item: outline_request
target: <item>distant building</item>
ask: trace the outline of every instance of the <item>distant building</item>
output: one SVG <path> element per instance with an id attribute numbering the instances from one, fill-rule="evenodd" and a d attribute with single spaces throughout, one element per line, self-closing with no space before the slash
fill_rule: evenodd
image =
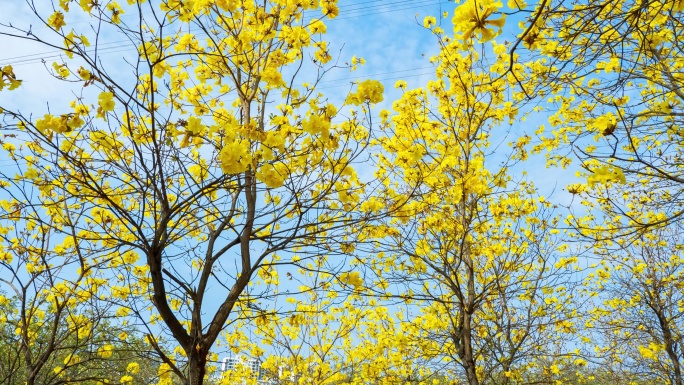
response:
<path id="1" fill-rule="evenodd" d="M 261 362 L 255 359 L 252 359 L 241 356 L 234 357 L 225 357 L 221 362 L 221 371 L 219 375 L 227 371 L 234 370 L 239 366 L 242 366 L 251 371 L 253 377 L 257 377 L 257 382 L 262 385 L 273 385 L 283 383 L 279 380 L 283 375 L 283 367 L 279 368 L 279 373 L 275 374 L 263 369 L 261 366 Z M 294 374 L 290 374 L 290 381 L 286 381 L 294 384 L 295 378 Z"/>
<path id="2" fill-rule="evenodd" d="M 254 374 L 258 376 L 261 371 L 261 366 L 259 362 L 255 359 L 247 359 L 241 356 L 235 357 L 227 357 L 222 360 L 221 371 L 224 372 L 230 370 L 234 370 L 238 365 L 242 365 L 251 370 Z"/>

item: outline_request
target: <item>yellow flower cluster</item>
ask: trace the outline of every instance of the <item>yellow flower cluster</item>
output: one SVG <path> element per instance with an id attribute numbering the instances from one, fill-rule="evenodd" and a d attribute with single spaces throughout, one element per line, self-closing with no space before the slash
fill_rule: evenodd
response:
<path id="1" fill-rule="evenodd" d="M 112 92 L 101 92 L 98 97 L 98 104 L 97 117 L 101 118 L 106 119 L 106 113 L 114 110 L 115 104 L 113 97 L 114 96 Z"/>
<path id="2" fill-rule="evenodd" d="M 347 272 L 340 274 L 339 278 L 340 282 L 344 283 L 344 284 L 353 286 L 354 288 L 358 288 L 362 286 L 364 282 L 360 275 L 358 271 L 354 271 L 350 272 Z"/>
<path id="3" fill-rule="evenodd" d="M 223 172 L 227 174 L 233 174 L 246 171 L 250 166 L 251 168 L 252 160 L 249 141 L 237 139 L 226 144 L 220 152 L 218 158 Z"/>
<path id="4" fill-rule="evenodd" d="M 13 90 L 17 88 L 21 85 L 21 80 L 17 80 L 15 75 L 13 71 L 13 67 L 10 65 L 5 65 L 0 71 L 0 92 L 6 87 L 8 87 L 8 90 Z"/>
<path id="5" fill-rule="evenodd" d="M 349 94 L 346 101 L 353 105 L 360 105 L 365 103 L 376 104 L 381 102 L 385 99 L 383 98 L 384 86 L 379 81 L 373 80 L 365 80 L 358 84 L 356 92 Z"/>
<path id="6" fill-rule="evenodd" d="M 594 169 L 592 173 L 588 178 L 587 181 L 590 187 L 594 187 L 598 184 L 605 184 L 611 182 L 619 183 L 622 184 L 626 183 L 626 178 L 624 174 L 621 169 L 613 166 L 607 165 Z"/>
<path id="7" fill-rule="evenodd" d="M 452 21 L 454 26 L 455 33 L 459 35 L 464 43 L 471 39 L 474 35 L 479 35 L 481 43 L 489 41 L 501 33 L 505 20 L 504 14 L 495 19 L 489 18 L 502 7 L 502 2 L 495 0 L 467 0 L 456 8 Z M 492 27 L 498 28 L 498 31 L 494 31 Z"/>

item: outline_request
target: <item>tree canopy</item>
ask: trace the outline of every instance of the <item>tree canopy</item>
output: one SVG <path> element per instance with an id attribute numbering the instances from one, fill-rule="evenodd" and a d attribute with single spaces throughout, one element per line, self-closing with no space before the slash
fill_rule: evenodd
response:
<path id="1" fill-rule="evenodd" d="M 46 106 L 31 105 L 24 81 L 33 75 L 12 62 L 2 66 L 0 76 L 2 166 L 0 182 L 0 384 L 123 383 L 186 384 L 256 382 L 312 384 L 414 383 L 419 384 L 684 384 L 682 249 L 682 130 L 684 111 L 684 52 L 681 45 L 683 0 L 522 1 L 460 0 L 415 20 L 414 32 L 430 40 L 430 79 L 411 88 L 404 79 L 390 85 L 356 72 L 367 61 L 343 49 L 345 36 L 327 32 L 350 4 L 333 0 L 142 0 L 115 1 L 65 0 L 42 4 L 27 0 L 22 6 L 31 23 L 0 17 L 0 40 L 32 43 L 57 53 L 43 60 L 46 72 L 67 91 L 52 95 Z M 341 93 L 322 86 L 329 75 L 343 71 L 355 77 Z M 221 373 L 218 365 L 227 354 L 249 358 Z M 115 55 L 103 56 L 115 44 Z"/>

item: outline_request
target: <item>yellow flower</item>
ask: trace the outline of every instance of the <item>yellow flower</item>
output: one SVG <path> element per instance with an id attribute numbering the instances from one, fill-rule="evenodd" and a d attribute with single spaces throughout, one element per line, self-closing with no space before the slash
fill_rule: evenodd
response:
<path id="1" fill-rule="evenodd" d="M 642 346 L 638 346 L 638 349 L 642 357 L 649 359 L 655 360 L 657 357 L 660 351 L 662 351 L 662 346 L 651 342 L 648 347 Z"/>
<path id="2" fill-rule="evenodd" d="M 128 373 L 135 374 L 139 371 L 139 365 L 137 362 L 133 362 L 128 364 L 126 370 Z"/>
<path id="3" fill-rule="evenodd" d="M 58 64 L 54 61 L 52 65 L 54 69 L 56 74 L 61 78 L 65 78 L 69 76 L 70 72 L 65 64 Z"/>
<path id="4" fill-rule="evenodd" d="M 64 360 L 64 365 L 74 365 L 80 362 L 80 358 L 76 355 L 72 354 L 68 354 Z"/>
<path id="5" fill-rule="evenodd" d="M 113 352 L 114 348 L 110 343 L 99 348 L 98 349 L 98 355 L 103 358 L 107 358 L 111 357 Z"/>
<path id="6" fill-rule="evenodd" d="M 53 29 L 58 30 L 65 26 L 66 24 L 64 20 L 64 14 L 60 11 L 56 11 L 49 17 L 47 21 L 49 26 L 51 26 Z"/>
<path id="7" fill-rule="evenodd" d="M 197 51 L 198 45 L 194 35 L 193 34 L 185 33 L 179 40 L 175 47 L 176 52 L 188 52 Z"/>
<path id="8" fill-rule="evenodd" d="M 309 29 L 312 35 L 317 33 L 324 34 L 326 33 L 327 29 L 326 25 L 320 20 L 313 20 L 309 26 Z"/>
<path id="9" fill-rule="evenodd" d="M 351 60 L 351 68 L 352 70 L 356 70 L 359 64 L 362 65 L 366 64 L 365 59 L 361 58 L 359 58 L 354 55 Z"/>
<path id="10" fill-rule="evenodd" d="M 82 79 L 87 81 L 91 79 L 92 76 L 90 72 L 86 69 L 82 67 L 80 67 L 77 72 Z"/>
<path id="11" fill-rule="evenodd" d="M 120 16 L 120 15 L 124 14 L 124 12 L 122 8 L 115 2 L 110 2 L 107 6 L 106 8 L 112 13 L 111 19 L 112 23 L 117 24 L 121 23 Z"/>
<path id="12" fill-rule="evenodd" d="M 430 28 L 436 24 L 436 18 L 433 16 L 428 16 L 424 18 L 424 20 L 423 24 L 425 28 Z"/>
<path id="13" fill-rule="evenodd" d="M 21 80 L 16 80 L 15 74 L 13 73 L 13 69 L 11 65 L 3 66 L 0 72 L 0 91 L 7 85 L 4 81 L 9 81 L 9 90 L 13 90 L 17 88 L 21 85 Z M 0 113 L 2 110 L 0 108 Z"/>
<path id="14" fill-rule="evenodd" d="M 6 142 L 2 144 L 3 149 L 4 149 L 12 155 L 16 149 L 15 145 L 11 144 L 13 143 Z M 0 257 L 0 261 L 2 260 Z"/>
<path id="15" fill-rule="evenodd" d="M 455 10 L 453 21 L 455 32 L 460 33 L 461 37 L 464 42 L 470 39 L 475 33 L 481 36 L 480 41 L 485 42 L 490 40 L 500 33 L 505 21 L 504 15 L 497 19 L 488 19 L 492 15 L 503 5 L 500 1 L 488 0 L 468 0 Z M 490 27 L 498 27 L 498 32 L 494 32 Z"/>
<path id="16" fill-rule="evenodd" d="M 331 126 L 330 119 L 324 116 L 313 114 L 307 119 L 302 122 L 302 127 L 304 131 L 313 135 L 320 135 L 324 138 L 329 135 L 329 130 Z"/>
<path id="17" fill-rule="evenodd" d="M 621 169 L 611 166 L 604 166 L 593 170 L 593 174 L 588 177 L 587 181 L 590 187 L 593 187 L 597 184 L 602 184 L 610 182 L 616 182 L 622 184 L 626 183 L 626 178 L 623 173 Z"/>
<path id="18" fill-rule="evenodd" d="M 332 58 L 327 47 L 327 42 L 323 41 L 321 42 L 315 43 L 315 46 L 319 49 L 315 52 L 314 56 L 319 63 L 324 64 L 328 63 Z"/>
<path id="19" fill-rule="evenodd" d="M 79 4 L 84 11 L 90 13 L 97 3 L 97 0 L 80 0 L 79 3 Z"/>
<path id="20" fill-rule="evenodd" d="M 227 174 L 234 174 L 247 170 L 251 164 L 252 160 L 249 149 L 249 143 L 241 140 L 237 140 L 226 145 L 220 152 L 218 156 L 218 159 L 223 172 Z"/>
<path id="21" fill-rule="evenodd" d="M 171 373 L 171 369 L 169 365 L 165 363 L 161 363 L 158 369 L 158 376 L 162 379 L 166 379 L 170 378 Z"/>
<path id="22" fill-rule="evenodd" d="M 260 167 L 256 174 L 257 179 L 265 184 L 270 188 L 277 188 L 283 185 L 287 174 L 287 170 L 286 166 L 281 163 L 276 164 L 278 165 L 266 164 Z"/>
<path id="23" fill-rule="evenodd" d="M 223 10 L 231 12 L 235 11 L 238 8 L 239 4 L 238 0 L 216 0 L 216 5 Z"/>
<path id="24" fill-rule="evenodd" d="M 260 75 L 262 80 L 266 83 L 267 88 L 271 89 L 279 87 L 283 87 L 287 85 L 286 84 L 282 77 L 282 75 L 277 68 L 267 67 Z"/>
<path id="25" fill-rule="evenodd" d="M 339 15 L 339 9 L 336 4 L 336 0 L 320 0 L 320 5 L 322 14 L 332 19 Z"/>
<path id="26" fill-rule="evenodd" d="M 363 279 L 360 277 L 359 272 L 355 271 L 351 272 L 345 273 L 340 274 L 339 279 L 342 283 L 354 286 L 355 289 L 360 287 L 363 283 Z"/>
<path id="27" fill-rule="evenodd" d="M 582 367 L 587 365 L 587 361 L 581 358 L 578 358 L 574 360 L 574 364 L 577 366 L 578 366 Z"/>
<path id="28" fill-rule="evenodd" d="M 571 256 L 573 257 L 561 258 L 555 265 L 556 268 L 565 268 L 569 266 L 570 265 L 577 263 L 578 259 L 576 256 Z"/>
<path id="29" fill-rule="evenodd" d="M 378 81 L 374 80 L 365 80 L 359 84 L 355 93 L 351 93 L 347 98 L 347 102 L 353 105 L 360 105 L 366 102 L 373 104 L 378 103 L 384 100 L 383 96 L 384 88 L 382 84 Z"/>
<path id="30" fill-rule="evenodd" d="M 98 110 L 97 117 L 104 118 L 106 112 L 113 111 L 115 106 L 115 103 L 113 99 L 113 93 L 109 92 L 101 92 L 98 98 L 98 106 L 99 104 Z"/>

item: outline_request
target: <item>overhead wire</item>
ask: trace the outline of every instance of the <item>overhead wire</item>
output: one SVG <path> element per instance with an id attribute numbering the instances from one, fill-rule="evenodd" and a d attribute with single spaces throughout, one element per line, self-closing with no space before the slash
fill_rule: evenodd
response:
<path id="1" fill-rule="evenodd" d="M 399 4 L 410 4 L 413 6 L 410 8 L 419 8 L 430 5 L 437 5 L 443 1 L 437 0 L 397 0 L 388 2 L 375 0 L 376 1 L 364 2 L 364 6 L 362 6 L 357 8 L 347 9 L 348 5 L 344 8 L 340 7 L 340 14 L 346 14 L 351 12 L 355 12 L 366 9 L 383 8 L 395 8 Z M 319 11 L 310 10 L 304 12 L 305 17 L 309 13 L 316 13 Z M 368 6 L 367 3 L 373 3 L 378 2 L 383 4 L 375 6 L 372 5 Z M 376 14 L 374 12 L 369 14 Z"/>
<path id="2" fill-rule="evenodd" d="M 370 3 L 383 3 L 375 7 L 366 5 L 368 1 L 362 3 L 348 4 L 339 7 L 343 16 L 328 20 L 327 22 L 333 22 L 337 20 L 344 20 L 401 11 L 416 8 L 422 8 L 432 5 L 439 5 L 451 2 L 442 0 L 398 0 L 387 2 L 380 0 L 371 0 Z M 0 58 L 0 67 L 7 65 L 18 66 L 41 63 L 50 59 L 57 59 L 63 55 L 63 50 L 52 50 L 38 53 L 21 55 L 4 58 Z M 109 54 L 129 51 L 131 48 L 122 48 L 120 44 L 128 42 L 127 40 L 119 40 L 117 41 L 98 43 L 98 47 L 86 50 L 89 52 L 97 51 L 103 54 Z M 377 9 L 373 12 L 359 12 L 367 9 Z M 359 8 L 346 9 L 361 4 L 365 4 Z M 309 14 L 316 11 L 306 11 L 304 14 L 305 18 L 309 12 Z M 87 21 L 73 22 L 72 24 L 82 23 Z M 347 14 L 357 12 L 359 14 Z M 345 11 L 342 12 L 343 7 Z"/>
<path id="3" fill-rule="evenodd" d="M 399 70 L 367 74 L 364 74 L 364 76 L 378 76 L 383 75 L 394 74 L 402 72 L 416 71 L 421 70 L 433 69 L 435 67 L 429 66 L 421 67 Z M 349 77 L 345 78 L 341 78 L 320 81 L 319 84 L 330 83 L 334 82 L 345 81 L 358 78 L 356 77 Z"/>
<path id="4" fill-rule="evenodd" d="M 360 18 L 410 9 L 421 8 L 432 5 L 439 5 L 450 2 L 450 0 L 399 0 L 387 2 L 380 0 L 370 0 L 339 6 L 345 9 L 346 16 L 328 20 L 328 22 L 354 18 Z M 362 78 L 372 78 L 382 81 L 412 78 L 434 74 L 425 70 L 434 69 L 433 65 L 420 67 L 372 73 L 362 74 Z M 26 65 L 44 62 L 49 59 L 58 58 L 64 53 L 60 50 L 22 55 L 1 59 L 0 67 L 9 64 L 16 66 Z M 121 43 L 128 41 L 126 40 L 100 43 L 97 48 L 89 49 L 92 53 L 96 49 L 104 55 L 130 51 L 131 47 L 121 47 Z M 350 86 L 352 81 L 357 80 L 359 76 L 320 81 L 318 89 L 329 89 Z M 382 3 L 376 6 L 368 5 L 373 3 Z M 306 11 L 304 17 L 308 14 L 316 11 Z M 402 76 L 393 76 L 402 73 Z M 348 15 L 354 12 L 358 14 Z M 367 10 L 375 10 L 370 12 Z"/>
<path id="5" fill-rule="evenodd" d="M 410 5 L 404 5 L 399 8 L 390 8 L 386 10 L 383 10 L 366 14 L 361 14 L 364 16 L 371 15 L 375 15 L 388 13 L 406 10 L 413 9 L 415 8 L 415 4 L 418 3 L 421 8 L 432 5 L 440 5 L 449 3 L 450 1 L 442 1 L 435 3 L 431 1 L 412 1 Z M 347 16 L 337 17 L 331 20 L 332 21 L 350 19 L 360 17 L 356 15 L 345 15 Z"/>

